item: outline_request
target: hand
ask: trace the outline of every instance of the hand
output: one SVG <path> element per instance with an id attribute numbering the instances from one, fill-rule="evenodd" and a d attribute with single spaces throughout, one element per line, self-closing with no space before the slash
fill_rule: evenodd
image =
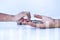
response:
<path id="1" fill-rule="evenodd" d="M 45 16 L 39 15 L 35 15 L 33 16 L 42 20 L 39 20 L 43 22 L 43 24 L 36 24 L 36 27 L 45 28 L 49 27 L 47 28 L 53 28 L 55 24 L 55 22 L 53 18 Z"/>
<path id="2" fill-rule="evenodd" d="M 18 13 L 20 14 L 15 15 L 15 18 L 14 18 L 17 23 L 24 21 L 24 17 L 27 16 L 27 19 L 25 20 L 29 21 L 31 17 L 30 14 L 30 12 L 23 11 L 23 12 Z"/>
<path id="3" fill-rule="evenodd" d="M 40 21 L 44 22 L 43 23 L 42 25 L 42 23 L 38 24 L 37 22 L 37 24 L 30 21 L 28 22 L 25 21 L 26 24 L 34 27 L 41 28 L 53 28 L 55 24 L 55 22 L 53 18 L 45 16 L 39 15 L 34 15 L 35 18 L 42 19 Z"/>

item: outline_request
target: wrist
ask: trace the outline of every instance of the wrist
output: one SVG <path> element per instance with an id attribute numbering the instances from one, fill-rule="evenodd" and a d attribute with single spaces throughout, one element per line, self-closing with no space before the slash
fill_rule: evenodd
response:
<path id="1" fill-rule="evenodd" d="M 55 21 L 55 28 L 59 28 L 60 26 L 60 19 L 54 19 Z"/>
<path id="2" fill-rule="evenodd" d="M 16 21 L 16 19 L 15 15 L 12 15 L 12 21 Z"/>

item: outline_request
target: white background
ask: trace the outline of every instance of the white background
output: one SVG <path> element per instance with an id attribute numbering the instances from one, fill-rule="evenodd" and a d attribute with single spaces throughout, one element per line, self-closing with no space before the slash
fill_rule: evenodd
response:
<path id="1" fill-rule="evenodd" d="M 31 13 L 31 15 L 36 14 L 38 14 L 48 16 L 54 18 L 60 18 L 60 2 L 59 4 L 60 0 L 0 0 L 0 12 L 8 14 L 15 15 L 22 11 L 30 11 Z M 17 22 L 6 22 L 8 23 L 4 22 L 0 22 L 0 40 L 41 40 L 39 39 L 44 40 L 59 40 L 60 34 L 59 36 L 60 32 L 59 34 L 60 30 L 59 32 L 60 29 L 56 28 L 57 29 L 37 29 L 29 27 L 22 25 L 24 26 L 19 26 L 15 23 Z M 33 20 L 33 17 L 32 18 Z"/>

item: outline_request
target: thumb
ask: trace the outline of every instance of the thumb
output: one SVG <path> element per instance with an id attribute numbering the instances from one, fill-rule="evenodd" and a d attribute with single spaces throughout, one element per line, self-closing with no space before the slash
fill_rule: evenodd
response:
<path id="1" fill-rule="evenodd" d="M 44 16 L 38 15 L 35 14 L 34 17 L 40 19 L 44 18 L 42 17 Z"/>

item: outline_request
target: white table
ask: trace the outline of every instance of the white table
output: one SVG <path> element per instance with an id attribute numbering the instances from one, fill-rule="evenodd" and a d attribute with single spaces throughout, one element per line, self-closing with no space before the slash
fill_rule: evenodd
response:
<path id="1" fill-rule="evenodd" d="M 0 22 L 0 40 L 60 40 L 60 28 L 50 29 L 43 29 L 33 28 L 27 25 L 21 25 L 23 26 L 18 25 L 14 22 L 6 22 L 8 23 L 4 22 Z"/>

